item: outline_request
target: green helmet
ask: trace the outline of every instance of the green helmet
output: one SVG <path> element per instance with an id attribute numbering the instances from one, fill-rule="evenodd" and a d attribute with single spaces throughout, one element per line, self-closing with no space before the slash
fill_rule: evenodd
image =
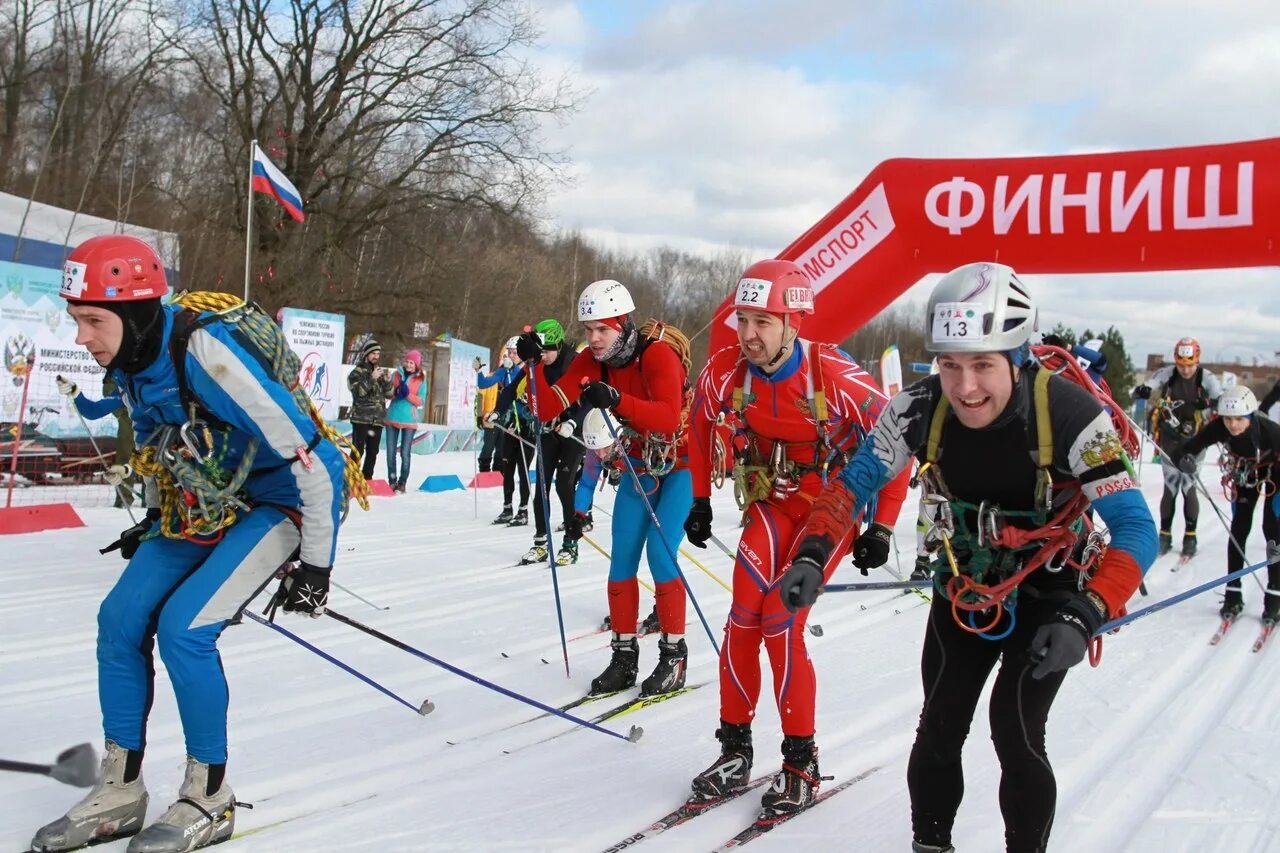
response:
<path id="1" fill-rule="evenodd" d="M 534 330 L 541 340 L 544 349 L 555 349 L 565 340 L 565 332 L 560 322 L 554 319 L 545 319 L 535 325 Z"/>

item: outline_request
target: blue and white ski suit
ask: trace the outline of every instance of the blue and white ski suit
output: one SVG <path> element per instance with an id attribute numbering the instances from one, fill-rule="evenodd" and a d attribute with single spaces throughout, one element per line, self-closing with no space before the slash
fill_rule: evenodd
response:
<path id="1" fill-rule="evenodd" d="M 191 333 L 184 366 L 188 387 L 203 406 L 231 429 L 215 431 L 224 469 L 234 471 L 252 437 L 261 442 L 243 490 L 253 511 L 243 512 L 214 544 L 158 537 L 144 540 L 99 609 L 98 626 L 99 693 L 106 737 L 131 751 L 144 749 L 146 720 L 153 698 L 153 648 L 156 642 L 174 688 L 189 755 L 209 765 L 226 762 L 228 690 L 216 643 L 223 629 L 272 578 L 298 548 L 303 561 L 320 568 L 332 566 L 343 499 L 344 458 L 336 446 L 321 437 L 309 416 L 300 411 L 290 392 L 232 334 L 226 323 L 214 322 Z M 162 350 L 154 362 L 139 373 L 113 372 L 142 448 L 152 439 L 160 425 L 186 423 L 169 343 L 176 306 L 165 306 Z"/>

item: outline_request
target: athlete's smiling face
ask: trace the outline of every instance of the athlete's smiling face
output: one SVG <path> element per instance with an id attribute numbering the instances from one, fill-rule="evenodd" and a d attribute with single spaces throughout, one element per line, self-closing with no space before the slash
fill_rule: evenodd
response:
<path id="1" fill-rule="evenodd" d="M 943 354 L 938 357 L 939 373 L 943 392 L 963 426 L 975 429 L 985 428 L 995 421 L 1008 404 L 1013 391 L 1014 374 L 1009 361 L 1003 354 L 993 353 L 957 353 Z"/>

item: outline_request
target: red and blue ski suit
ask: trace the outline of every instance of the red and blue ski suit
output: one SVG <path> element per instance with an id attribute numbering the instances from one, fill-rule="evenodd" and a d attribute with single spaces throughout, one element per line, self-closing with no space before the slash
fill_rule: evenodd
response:
<path id="1" fill-rule="evenodd" d="M 642 550 L 647 550 L 649 567 L 655 583 L 657 609 L 662 633 L 682 636 L 685 627 L 686 597 L 675 562 L 662 539 L 664 534 L 672 551 L 678 549 L 683 537 L 683 524 L 692 504 L 691 478 L 686 459 L 686 440 L 683 416 L 687 373 L 676 351 L 666 342 L 642 338 L 635 356 L 621 368 L 606 368 L 587 350 L 579 352 L 558 382 L 548 386 L 544 365 L 537 364 L 527 394 L 530 407 L 540 422 L 552 421 L 578 400 L 584 382 L 605 381 L 619 393 L 619 401 L 612 411 L 633 435 L 622 437 L 623 444 L 663 530 L 655 528 L 633 479 L 624 472 L 615 501 L 608 592 L 610 618 L 613 631 L 621 635 L 636 633 L 639 601 L 637 574 Z M 640 449 L 649 433 L 679 437 L 676 445 L 677 465 L 658 477 L 646 470 Z"/>

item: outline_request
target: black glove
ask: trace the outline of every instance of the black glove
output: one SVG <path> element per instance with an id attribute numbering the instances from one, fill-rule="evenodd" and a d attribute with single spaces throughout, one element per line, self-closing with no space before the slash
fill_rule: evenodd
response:
<path id="1" fill-rule="evenodd" d="M 574 515 L 566 519 L 564 523 L 564 539 L 567 541 L 577 541 L 581 539 L 583 534 L 583 523 L 586 515 L 582 513 L 574 513 Z"/>
<path id="2" fill-rule="evenodd" d="M 1084 659 L 1090 638 L 1096 633 L 1106 619 L 1105 605 L 1097 594 L 1089 591 L 1076 592 L 1048 621 L 1037 629 L 1029 650 L 1032 661 L 1038 662 L 1031 674 L 1033 678 L 1040 679 L 1053 672 L 1064 671 Z"/>
<path id="3" fill-rule="evenodd" d="M 1066 350 L 1070 350 L 1070 348 L 1061 336 L 1053 334 L 1045 334 L 1042 339 L 1041 344 L 1047 346 L 1055 346 Z"/>
<path id="4" fill-rule="evenodd" d="M 316 617 L 322 616 L 327 605 L 331 569 L 316 567 L 302 561 L 291 571 L 286 574 L 268 606 L 267 615 L 273 619 L 277 608 L 281 607 L 287 612 L 295 612 L 304 613 Z"/>
<path id="5" fill-rule="evenodd" d="M 882 566 L 887 562 L 892 534 L 892 530 L 883 525 L 873 523 L 862 533 L 855 540 L 853 551 L 853 564 L 860 569 L 864 576 L 868 574 L 868 569 Z"/>
<path id="6" fill-rule="evenodd" d="M 1149 399 L 1153 390 L 1149 386 L 1143 385 L 1139 385 L 1133 390 L 1132 395 L 1135 399 Z"/>
<path id="7" fill-rule="evenodd" d="M 824 537 L 810 535 L 802 542 L 791 564 L 778 583 L 781 600 L 785 608 L 793 614 L 800 609 L 808 608 L 816 602 L 823 583 L 823 569 L 829 560 L 831 549 L 829 541 Z"/>
<path id="8" fill-rule="evenodd" d="M 684 528 L 688 541 L 697 547 L 705 549 L 706 543 L 711 535 L 711 526 L 713 515 L 709 498 L 694 498 L 692 506 L 684 523 Z"/>
<path id="9" fill-rule="evenodd" d="M 597 381 L 590 383 L 583 388 L 580 397 L 581 402 L 592 408 L 603 409 L 611 409 L 617 406 L 620 401 L 620 395 L 618 391 L 606 383 Z"/>
<path id="10" fill-rule="evenodd" d="M 118 549 L 125 560 L 130 560 L 135 554 L 143 539 L 154 527 L 161 517 L 161 510 L 157 508 L 149 508 L 144 519 L 120 534 L 119 538 L 106 547 L 99 550 L 102 555 Z"/>
<path id="11" fill-rule="evenodd" d="M 1181 455 L 1178 461 L 1178 468 L 1184 473 L 1193 475 L 1197 473 L 1198 463 L 1195 455 L 1188 453 Z"/>
<path id="12" fill-rule="evenodd" d="M 518 357 L 523 361 L 533 361 L 540 360 L 543 349 L 541 340 L 535 332 L 526 332 L 518 337 L 516 347 Z"/>

